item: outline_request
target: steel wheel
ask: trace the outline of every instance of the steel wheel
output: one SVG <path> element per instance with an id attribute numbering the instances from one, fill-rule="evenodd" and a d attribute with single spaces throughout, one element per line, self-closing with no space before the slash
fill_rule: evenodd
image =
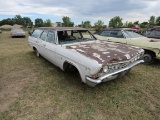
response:
<path id="1" fill-rule="evenodd" d="M 152 64 L 153 63 L 155 59 L 153 55 L 149 53 L 145 53 L 143 57 L 144 63 L 147 64 Z"/>

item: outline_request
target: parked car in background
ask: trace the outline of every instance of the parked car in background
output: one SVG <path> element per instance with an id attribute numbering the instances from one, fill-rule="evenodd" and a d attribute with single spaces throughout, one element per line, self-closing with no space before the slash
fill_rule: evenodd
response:
<path id="1" fill-rule="evenodd" d="M 21 28 L 12 28 L 10 33 L 11 35 L 11 37 L 25 37 L 26 35 L 25 31 Z"/>
<path id="2" fill-rule="evenodd" d="M 160 59 L 160 41 L 145 37 L 132 31 L 133 30 L 129 30 L 124 28 L 111 28 L 109 29 L 105 29 L 100 32 L 96 35 L 95 35 L 98 39 L 105 40 L 113 42 L 126 44 L 134 46 L 137 46 L 144 49 L 145 51 L 145 53 L 143 57 L 144 61 L 146 64 L 150 64 L 154 62 L 155 58 L 156 58 Z"/>
<path id="3" fill-rule="evenodd" d="M 122 76 L 130 71 L 132 67 L 142 62 L 141 58 L 144 54 L 144 50 L 137 47 L 130 46 L 122 44 L 103 41 L 97 40 L 91 32 L 86 29 L 77 27 L 40 27 L 42 28 L 38 28 L 34 29 L 33 33 L 29 35 L 28 41 L 31 48 L 35 51 L 37 56 L 41 55 L 52 63 L 57 66 L 64 71 L 73 71 L 70 73 L 74 74 L 74 70 L 78 70 L 79 73 L 83 82 L 88 84 L 88 85 L 93 87 L 99 83 L 114 79 Z"/>
<path id="4" fill-rule="evenodd" d="M 152 30 L 150 31 L 145 34 L 144 35 L 149 38 L 153 38 L 160 39 L 160 30 Z"/>

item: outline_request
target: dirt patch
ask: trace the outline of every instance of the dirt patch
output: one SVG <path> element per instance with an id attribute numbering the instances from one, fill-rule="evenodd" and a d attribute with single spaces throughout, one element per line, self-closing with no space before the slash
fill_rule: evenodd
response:
<path id="1" fill-rule="evenodd" d="M 11 73 L 13 74 L 8 74 L 6 78 L 6 76 L 1 76 L 1 79 L 0 84 L 1 82 L 0 88 L 1 92 L 0 90 L 0 112 L 2 112 L 6 111 L 9 107 L 19 96 L 20 91 L 24 90 L 22 89 L 29 87 L 27 86 L 31 86 L 35 84 L 37 80 L 38 79 L 31 74 L 29 75 L 25 73 L 32 73 L 31 70 L 24 70 L 26 71 L 22 70 L 24 71 L 16 71 Z"/>

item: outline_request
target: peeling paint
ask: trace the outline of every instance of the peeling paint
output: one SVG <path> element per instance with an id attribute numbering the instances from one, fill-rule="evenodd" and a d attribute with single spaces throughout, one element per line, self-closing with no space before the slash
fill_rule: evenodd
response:
<path id="1" fill-rule="evenodd" d="M 96 42 L 88 43 L 83 43 L 75 45 L 69 45 L 65 47 L 68 49 L 74 49 L 78 52 L 90 58 L 95 60 L 100 64 L 105 64 L 118 62 L 125 61 L 131 59 L 135 56 L 139 54 L 142 50 L 139 48 L 137 48 L 123 44 L 107 42 L 108 41 L 99 41 L 97 40 Z"/>

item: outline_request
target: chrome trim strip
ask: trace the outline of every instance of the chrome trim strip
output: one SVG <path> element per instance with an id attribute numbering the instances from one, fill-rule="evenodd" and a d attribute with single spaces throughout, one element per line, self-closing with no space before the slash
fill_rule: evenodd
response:
<path id="1" fill-rule="evenodd" d="M 103 80 L 104 79 L 105 79 L 111 76 L 124 71 L 129 69 L 136 65 L 141 63 L 145 61 L 144 60 L 141 60 L 137 61 L 132 64 L 131 65 L 121 69 L 112 73 L 110 73 L 98 78 L 99 79 L 95 79 L 88 77 L 86 77 L 86 80 L 96 85 L 97 84 L 101 83 Z"/>

